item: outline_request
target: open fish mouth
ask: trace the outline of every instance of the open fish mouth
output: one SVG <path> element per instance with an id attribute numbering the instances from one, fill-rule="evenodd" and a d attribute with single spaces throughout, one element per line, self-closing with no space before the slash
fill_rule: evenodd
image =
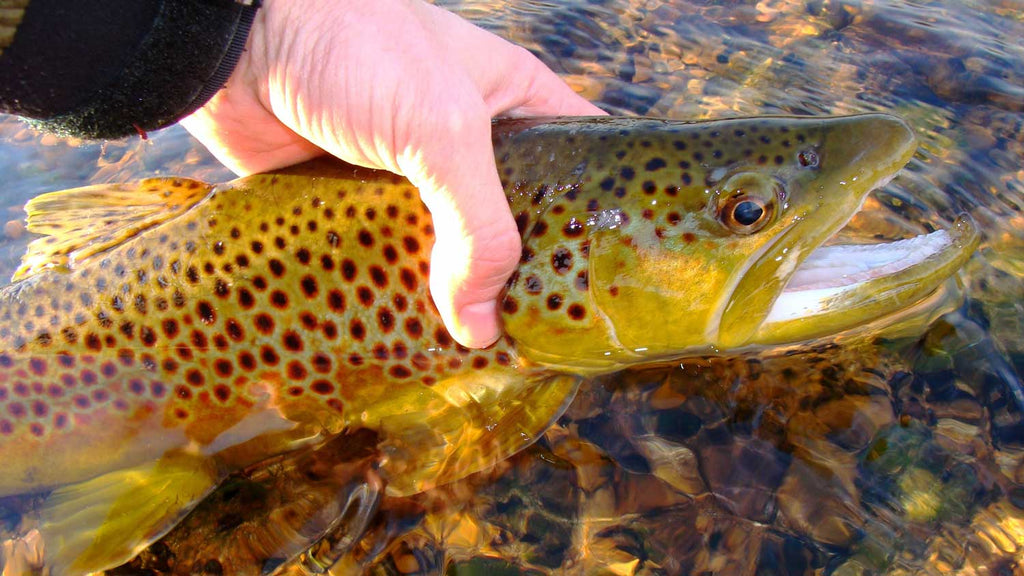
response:
<path id="1" fill-rule="evenodd" d="M 969 216 L 962 214 L 950 228 L 886 243 L 833 245 L 820 246 L 804 259 L 793 273 L 771 308 L 762 325 L 762 331 L 772 331 L 794 322 L 837 320 L 854 315 L 872 319 L 883 316 L 925 297 L 936 288 L 935 278 L 944 278 L 962 265 L 979 243 L 979 234 L 976 226 Z M 877 316 L 864 315 L 868 309 L 876 311 Z"/>

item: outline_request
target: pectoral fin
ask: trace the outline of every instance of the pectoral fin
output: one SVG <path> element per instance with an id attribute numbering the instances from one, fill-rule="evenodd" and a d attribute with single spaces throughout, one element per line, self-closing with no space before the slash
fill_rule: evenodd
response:
<path id="1" fill-rule="evenodd" d="M 157 462 L 109 473 L 87 481 L 57 489 L 48 498 L 41 512 L 40 530 L 45 548 L 45 563 L 53 574 L 78 574 L 99 571 L 125 562 L 166 532 L 205 495 L 214 488 L 220 477 L 212 461 L 204 457 L 180 452 L 168 453 Z"/>
<path id="2" fill-rule="evenodd" d="M 387 475 L 389 493 L 397 495 L 410 494 L 462 478 L 475 472 L 486 469 L 529 446 L 562 414 L 574 396 L 580 382 L 579 377 L 548 374 L 530 376 L 503 370 L 481 370 L 462 374 L 439 382 L 427 391 L 420 391 L 416 403 L 425 409 L 406 412 L 394 410 L 376 420 L 371 413 L 369 422 L 376 422 L 383 434 L 382 450 L 387 459 L 381 470 Z M 433 394 L 434 398 L 424 403 L 422 394 Z M 402 402 L 396 398 L 396 406 Z"/>

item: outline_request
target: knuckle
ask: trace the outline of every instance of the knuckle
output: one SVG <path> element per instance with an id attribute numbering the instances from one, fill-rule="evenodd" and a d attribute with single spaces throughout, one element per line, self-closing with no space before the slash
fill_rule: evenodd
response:
<path id="1" fill-rule="evenodd" d="M 482 235 L 478 242 L 474 242 L 474 249 L 470 255 L 470 270 L 475 272 L 474 276 L 483 284 L 491 286 L 498 286 L 503 285 L 520 259 L 521 253 L 521 240 L 517 233 L 513 232 L 490 233 Z"/>

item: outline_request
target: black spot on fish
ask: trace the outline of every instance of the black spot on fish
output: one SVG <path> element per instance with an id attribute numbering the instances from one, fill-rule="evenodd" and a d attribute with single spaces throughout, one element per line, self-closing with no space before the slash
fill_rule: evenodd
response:
<path id="1" fill-rule="evenodd" d="M 656 171 L 667 166 L 667 164 L 664 159 L 658 157 L 650 160 L 646 163 L 645 168 L 648 171 Z"/>
<path id="2" fill-rule="evenodd" d="M 554 271 L 562 275 L 571 269 L 573 260 L 572 254 L 567 248 L 558 248 L 553 253 L 551 262 Z"/>
<path id="3" fill-rule="evenodd" d="M 548 309 L 553 311 L 558 310 L 561 306 L 563 302 L 563 297 L 559 294 L 555 293 L 548 296 L 546 303 Z"/>

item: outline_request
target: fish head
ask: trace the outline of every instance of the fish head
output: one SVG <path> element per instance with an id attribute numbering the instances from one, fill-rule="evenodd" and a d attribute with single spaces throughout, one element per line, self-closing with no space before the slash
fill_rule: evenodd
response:
<path id="1" fill-rule="evenodd" d="M 845 287 L 846 299 L 820 295 L 818 306 L 792 311 L 805 301 L 799 291 L 783 298 L 792 279 L 799 276 L 802 289 L 818 289 L 801 269 L 805 262 L 859 210 L 869 192 L 890 180 L 915 152 L 915 136 L 902 120 L 882 113 L 845 117 L 768 117 L 695 123 L 615 120 L 570 132 L 585 150 L 568 162 L 580 176 L 575 183 L 564 177 L 554 186 L 564 189 L 534 209 L 524 231 L 524 258 L 505 299 L 504 327 L 524 355 L 549 365 L 599 371 L 694 354 L 711 354 L 808 340 L 840 332 L 905 307 L 927 294 L 967 258 L 971 229 L 932 245 L 938 256 L 900 270 L 882 270 L 881 279 L 904 278 L 903 289 L 878 300 L 870 292 L 881 289 L 879 279 L 869 275 L 844 284 L 829 275 L 850 276 L 845 270 L 816 271 L 833 285 Z M 531 169 L 543 168 L 543 158 L 534 158 Z"/>

